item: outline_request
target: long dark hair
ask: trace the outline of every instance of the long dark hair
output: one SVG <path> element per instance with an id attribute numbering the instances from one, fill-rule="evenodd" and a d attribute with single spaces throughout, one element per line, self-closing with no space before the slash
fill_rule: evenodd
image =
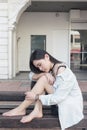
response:
<path id="1" fill-rule="evenodd" d="M 55 64 L 57 63 L 61 63 L 63 62 L 59 61 L 53 57 L 47 52 L 45 50 L 37 49 L 36 50 L 35 49 L 33 53 L 31 53 L 30 59 L 30 63 L 29 63 L 31 71 L 35 73 L 41 73 L 43 71 L 41 71 L 36 67 L 33 65 L 33 61 L 36 60 L 44 59 L 46 53 L 47 54 L 48 54 L 51 62 Z"/>

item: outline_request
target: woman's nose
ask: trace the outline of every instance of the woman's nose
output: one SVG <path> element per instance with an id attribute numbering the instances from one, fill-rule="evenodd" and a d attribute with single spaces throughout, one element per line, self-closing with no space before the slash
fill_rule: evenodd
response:
<path id="1" fill-rule="evenodd" d="M 40 67 L 39 68 L 42 72 L 42 67 Z"/>

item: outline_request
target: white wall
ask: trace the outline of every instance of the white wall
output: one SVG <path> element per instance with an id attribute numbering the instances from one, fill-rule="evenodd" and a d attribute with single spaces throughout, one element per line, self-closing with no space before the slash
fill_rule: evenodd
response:
<path id="1" fill-rule="evenodd" d="M 68 33 L 69 24 L 68 17 L 68 13 L 59 13 L 59 15 L 57 18 L 55 13 L 30 13 L 26 12 L 24 13 L 23 13 L 18 24 L 18 27 L 17 36 L 19 40 L 18 43 L 18 61 L 19 71 L 25 71 L 29 70 L 29 64 L 30 46 L 31 46 L 30 35 L 45 35 L 47 36 L 46 43 L 46 50 L 54 56 L 55 56 L 59 59 L 64 61 L 68 63 L 68 44 L 69 46 L 68 38 L 69 40 Z"/>
<path id="2" fill-rule="evenodd" d="M 74 29 L 83 30 L 87 30 L 87 11 L 85 10 L 83 11 L 79 11 L 79 17 L 77 18 L 72 18 L 71 21 L 71 28 Z M 73 17 L 77 17 L 76 13 L 74 14 L 75 16 Z"/>
<path id="3" fill-rule="evenodd" d="M 2 2 L 1 0 L 2 3 L 0 3 L 0 79 L 7 79 L 8 77 L 8 8 L 7 3 L 4 3 L 5 1 Z"/>
<path id="4" fill-rule="evenodd" d="M 68 34 L 68 30 L 56 30 L 58 31 L 54 31 L 53 34 L 53 51 L 54 49 L 53 53 L 54 51 L 54 56 L 58 59 L 67 63 L 68 65 L 69 63 L 69 44 L 68 40 L 69 40 Z"/>

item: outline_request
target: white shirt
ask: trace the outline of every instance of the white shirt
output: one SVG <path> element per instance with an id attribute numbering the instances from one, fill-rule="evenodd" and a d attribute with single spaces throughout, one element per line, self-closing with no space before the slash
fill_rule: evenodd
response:
<path id="1" fill-rule="evenodd" d="M 76 124 L 83 119 L 84 115 L 83 117 L 83 100 L 81 91 L 78 84 L 75 76 L 72 72 L 67 66 L 66 68 L 62 73 L 57 75 L 56 78 L 54 85 L 53 84 L 54 89 L 54 93 L 52 94 L 44 95 L 40 95 L 39 98 L 41 101 L 43 105 L 52 105 L 57 104 L 58 106 L 59 120 L 61 125 L 61 129 L 64 130 L 65 130 L 65 128 L 71 127 L 71 126 Z"/>
<path id="2" fill-rule="evenodd" d="M 35 73 L 31 72 L 29 72 L 29 79 L 30 81 L 34 81 L 33 78 L 32 78 Z"/>

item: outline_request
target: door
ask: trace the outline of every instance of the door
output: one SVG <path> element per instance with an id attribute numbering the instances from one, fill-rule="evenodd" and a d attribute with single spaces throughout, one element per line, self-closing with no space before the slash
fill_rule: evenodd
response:
<path id="1" fill-rule="evenodd" d="M 31 52 L 32 52 L 36 49 L 41 49 L 46 50 L 46 35 L 31 35 Z"/>

